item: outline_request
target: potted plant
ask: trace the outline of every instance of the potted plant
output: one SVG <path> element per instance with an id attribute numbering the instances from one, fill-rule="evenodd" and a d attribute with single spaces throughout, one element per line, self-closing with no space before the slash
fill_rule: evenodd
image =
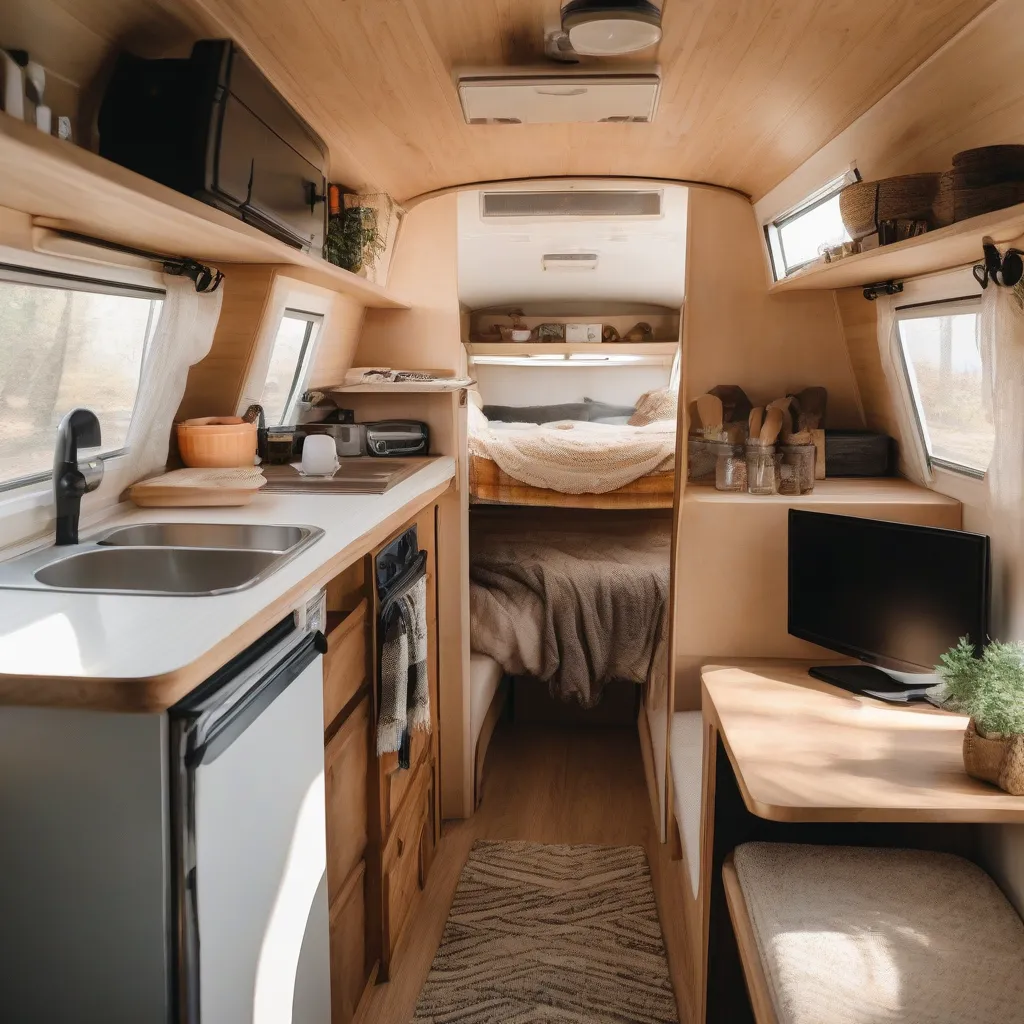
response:
<path id="1" fill-rule="evenodd" d="M 956 646 L 942 656 L 937 671 L 948 687 L 948 706 L 969 715 L 971 719 L 965 734 L 963 752 L 965 770 L 972 776 L 989 782 L 1014 795 L 1024 796 L 1024 644 L 991 642 L 979 658 L 968 638 L 962 638 Z"/>

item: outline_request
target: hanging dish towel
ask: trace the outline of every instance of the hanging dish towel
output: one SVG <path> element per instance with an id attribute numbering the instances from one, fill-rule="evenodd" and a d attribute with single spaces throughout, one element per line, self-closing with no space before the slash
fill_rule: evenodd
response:
<path id="1" fill-rule="evenodd" d="M 426 575 L 421 574 L 399 592 L 388 599 L 381 611 L 383 641 L 380 667 L 380 698 L 377 741 L 378 755 L 393 752 L 399 752 L 399 768 L 409 768 L 409 732 L 416 730 L 429 730 L 431 725 L 427 663 Z"/>

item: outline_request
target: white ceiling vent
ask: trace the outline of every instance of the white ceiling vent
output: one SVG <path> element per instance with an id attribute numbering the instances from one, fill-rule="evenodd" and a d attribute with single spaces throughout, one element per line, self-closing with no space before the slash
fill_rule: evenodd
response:
<path id="1" fill-rule="evenodd" d="M 481 215 L 483 219 L 556 217 L 626 218 L 656 218 L 662 215 L 663 192 L 659 190 L 607 190 L 588 190 L 498 191 L 481 193 Z"/>
<path id="2" fill-rule="evenodd" d="M 468 75 L 460 78 L 458 85 L 464 116 L 468 124 L 618 123 L 648 123 L 655 117 L 661 80 L 658 74 L 620 74 L 600 76 L 562 73 L 526 76 L 518 75 Z"/>

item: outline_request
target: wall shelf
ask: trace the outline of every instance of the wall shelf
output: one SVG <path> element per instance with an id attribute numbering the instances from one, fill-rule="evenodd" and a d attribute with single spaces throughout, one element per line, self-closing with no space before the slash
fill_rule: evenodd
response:
<path id="1" fill-rule="evenodd" d="M 848 257 L 832 263 L 819 263 L 800 270 L 771 286 L 771 294 L 791 291 L 861 287 L 878 282 L 907 279 L 916 276 L 955 268 L 982 261 L 982 239 L 988 235 L 999 245 L 1024 237 L 1024 203 L 982 216 L 968 219 L 914 238 Z"/>
<path id="2" fill-rule="evenodd" d="M 678 348 L 678 342 L 672 341 L 645 343 L 611 342 L 599 343 L 488 343 L 471 341 L 464 343 L 469 356 L 499 356 L 526 357 L 541 355 L 550 356 L 560 356 L 583 355 L 597 357 L 615 355 L 653 356 L 674 357 Z"/>
<path id="3" fill-rule="evenodd" d="M 0 113 L 0 206 L 30 214 L 37 226 L 61 229 L 169 255 L 188 256 L 214 264 L 237 263 L 288 265 L 299 269 L 304 281 L 347 294 L 365 306 L 380 308 L 409 308 L 384 288 L 316 257 L 302 252 L 214 208 L 143 177 L 78 146 L 44 134 L 7 114 Z"/>

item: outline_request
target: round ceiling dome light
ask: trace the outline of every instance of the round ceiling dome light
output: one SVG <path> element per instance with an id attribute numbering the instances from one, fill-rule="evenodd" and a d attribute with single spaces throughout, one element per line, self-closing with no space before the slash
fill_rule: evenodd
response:
<path id="1" fill-rule="evenodd" d="M 614 56 L 635 52 L 655 45 L 661 38 L 661 9 L 649 0 L 571 0 L 562 7 L 562 24 L 574 50 L 579 54 L 594 56 Z"/>

